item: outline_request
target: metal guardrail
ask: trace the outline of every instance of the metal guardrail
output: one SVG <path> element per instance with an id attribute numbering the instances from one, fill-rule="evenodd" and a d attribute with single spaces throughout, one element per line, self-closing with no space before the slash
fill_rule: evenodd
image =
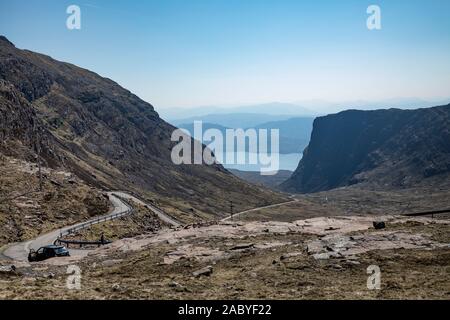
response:
<path id="1" fill-rule="evenodd" d="M 92 241 L 72 240 L 68 240 L 58 239 L 53 243 L 56 245 L 60 245 L 65 244 L 67 248 L 70 248 L 70 245 L 79 245 L 79 246 L 81 249 L 83 245 L 94 245 L 98 246 L 105 245 L 112 243 L 113 242 L 109 240 L 99 241 Z"/>
<path id="2" fill-rule="evenodd" d="M 73 234 L 78 231 L 85 229 L 99 223 L 105 222 L 113 220 L 130 215 L 135 211 L 128 201 L 118 196 L 115 197 L 119 198 L 127 206 L 127 210 L 123 212 L 117 213 L 116 214 L 103 216 L 96 219 L 85 222 L 78 225 L 74 227 L 67 229 L 60 233 L 60 234 L 54 243 L 61 242 L 68 243 L 71 241 L 61 239 L 65 236 Z M 86 244 L 98 244 L 97 242 L 93 243 L 88 243 L 91 241 L 78 241 L 77 244 L 83 242 Z"/>
<path id="3" fill-rule="evenodd" d="M 99 223 L 114 220 L 118 218 L 127 216 L 132 214 L 134 210 L 132 206 L 128 200 L 116 194 L 113 195 L 118 198 L 126 205 L 127 209 L 126 211 L 110 215 L 103 216 L 96 219 L 85 222 L 63 231 L 54 242 L 55 245 L 60 244 L 58 245 L 65 244 L 68 249 L 70 245 L 79 245 L 80 249 L 84 245 L 95 245 L 99 246 L 111 243 L 112 242 L 107 240 L 103 241 L 94 241 L 72 240 L 66 240 L 62 237 L 73 234 L 78 231 L 85 229 Z M 146 204 L 148 206 L 153 207 L 153 209 L 159 211 L 181 225 L 176 219 L 164 213 L 164 211 L 157 206 L 153 204 L 152 205 Z M 127 191 L 126 193 L 131 195 L 137 199 L 145 203 L 145 202 L 140 196 L 133 192 Z M 110 192 L 124 192 L 117 190 L 110 190 Z"/>
<path id="4" fill-rule="evenodd" d="M 450 209 L 445 209 L 441 210 L 428 211 L 420 212 L 405 214 L 402 215 L 406 216 L 421 216 L 430 215 L 434 216 L 434 215 L 446 213 L 450 213 Z"/>

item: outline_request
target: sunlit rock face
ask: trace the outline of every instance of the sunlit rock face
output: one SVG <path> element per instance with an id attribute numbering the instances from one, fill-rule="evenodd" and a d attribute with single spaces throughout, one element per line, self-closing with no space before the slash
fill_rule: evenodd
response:
<path id="1" fill-rule="evenodd" d="M 369 111 L 348 110 L 340 113 L 317 118 L 314 123 L 311 140 L 297 169 L 289 180 L 282 185 L 284 190 L 306 193 L 321 191 L 357 184 L 380 188 L 402 188 L 428 182 L 433 183 L 438 180 L 448 179 L 450 168 L 450 105 L 413 110 L 392 109 Z"/>

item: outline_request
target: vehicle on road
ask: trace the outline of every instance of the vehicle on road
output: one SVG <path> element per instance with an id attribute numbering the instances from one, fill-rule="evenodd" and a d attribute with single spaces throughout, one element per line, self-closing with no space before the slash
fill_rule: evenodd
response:
<path id="1" fill-rule="evenodd" d="M 28 261 L 30 262 L 34 262 L 46 260 L 51 258 L 58 257 L 70 256 L 70 254 L 68 250 L 63 246 L 53 245 L 50 245 L 39 248 L 37 251 L 31 249 L 28 256 Z"/>

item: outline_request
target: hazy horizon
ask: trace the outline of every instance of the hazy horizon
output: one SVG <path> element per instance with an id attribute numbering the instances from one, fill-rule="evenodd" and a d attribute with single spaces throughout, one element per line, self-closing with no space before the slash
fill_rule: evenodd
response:
<path id="1" fill-rule="evenodd" d="M 168 120 L 183 120 L 187 118 L 217 114 L 255 114 L 278 115 L 288 115 L 294 117 L 313 117 L 342 111 L 350 109 L 370 110 L 395 108 L 402 109 L 416 109 L 436 106 L 450 103 L 450 97 L 445 97 L 426 100 L 419 98 L 395 98 L 383 100 L 371 101 L 365 101 L 359 100 L 351 101 L 333 102 L 316 100 L 312 101 L 282 102 L 275 101 L 271 102 L 237 105 L 223 105 L 174 107 L 160 108 L 155 105 L 155 110 Z"/>
<path id="2" fill-rule="evenodd" d="M 450 96 L 450 43 L 450 21 L 445 18 L 450 9 L 450 1 L 376 1 L 381 9 L 382 30 L 368 30 L 366 23 L 368 16 L 366 9 L 373 1 L 353 1 L 339 2 L 326 0 L 313 3 L 292 0 L 251 2 L 232 0 L 203 1 L 157 0 L 149 2 L 108 1 L 94 0 L 74 4 L 81 8 L 81 30 L 68 30 L 65 26 L 67 16 L 66 9 L 73 1 L 41 1 L 0 1 L 0 10 L 7 13 L 0 22 L 2 33 L 18 47 L 49 55 L 56 59 L 72 63 L 114 80 L 160 110 L 177 107 L 190 108 L 197 106 L 235 106 L 283 101 L 289 102 L 322 100 L 337 103 L 362 100 L 371 101 L 415 97 L 425 100 L 439 100 Z"/>

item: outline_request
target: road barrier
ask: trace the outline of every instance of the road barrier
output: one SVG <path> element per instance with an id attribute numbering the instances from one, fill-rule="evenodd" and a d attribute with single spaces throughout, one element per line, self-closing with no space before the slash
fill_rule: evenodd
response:
<path id="1" fill-rule="evenodd" d="M 68 248 L 70 248 L 70 245 L 77 245 L 81 248 L 86 245 L 94 245 L 100 247 L 98 246 L 109 244 L 113 242 L 108 240 L 100 241 L 90 241 L 74 240 L 70 240 L 58 239 L 53 243 L 56 245 L 64 245 Z"/>
<path id="2" fill-rule="evenodd" d="M 103 216 L 96 219 L 85 222 L 68 229 L 62 231 L 58 237 L 54 242 L 54 244 L 78 244 L 81 248 L 83 244 L 84 245 L 99 245 L 111 243 L 107 241 L 88 241 L 70 240 L 66 240 L 62 237 L 73 234 L 78 231 L 83 230 L 92 226 L 100 223 L 114 220 L 119 218 L 124 217 L 131 215 L 134 211 L 133 207 L 132 207 L 128 201 L 118 196 L 114 195 L 116 197 L 120 199 L 126 206 L 127 210 L 115 214 Z"/>
<path id="3" fill-rule="evenodd" d="M 445 209 L 441 210 L 428 211 L 420 212 L 405 214 L 402 215 L 406 216 L 419 216 L 432 215 L 432 217 L 435 215 L 439 214 L 450 213 L 450 209 Z"/>

